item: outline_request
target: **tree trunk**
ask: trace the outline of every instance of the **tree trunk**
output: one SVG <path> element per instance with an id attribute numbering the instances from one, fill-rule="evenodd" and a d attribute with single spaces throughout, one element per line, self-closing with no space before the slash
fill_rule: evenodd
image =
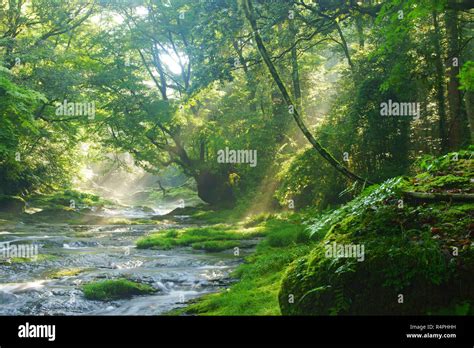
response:
<path id="1" fill-rule="evenodd" d="M 448 9 L 446 12 L 445 19 L 448 49 L 448 76 L 449 80 L 448 85 L 448 100 L 450 123 L 448 144 L 450 150 L 457 150 L 469 142 L 469 137 L 467 119 L 466 115 L 462 107 L 462 100 L 459 88 L 459 79 L 458 81 L 460 58 L 458 24 L 458 19 L 457 10 Z M 457 62 L 453 61 L 457 58 Z"/>
<path id="2" fill-rule="evenodd" d="M 439 124 L 439 133 L 441 152 L 443 154 L 448 152 L 448 138 L 447 133 L 446 110 L 445 101 L 444 82 L 443 82 L 445 74 L 443 65 L 441 48 L 440 44 L 441 38 L 438 21 L 437 14 L 434 10 L 432 14 L 433 20 L 434 32 L 434 36 L 433 40 L 435 55 L 436 55 L 435 62 L 436 75 L 435 78 L 436 98 L 438 106 Z"/>
<path id="3" fill-rule="evenodd" d="M 466 91 L 465 97 L 466 105 L 466 110 L 469 124 L 470 132 L 470 139 L 474 139 L 474 92 L 472 91 Z"/>
<path id="4" fill-rule="evenodd" d="M 293 93 L 296 103 L 295 107 L 302 111 L 301 95 L 301 91 L 299 75 L 299 71 L 297 55 L 297 51 L 295 43 L 295 38 L 297 31 L 293 21 L 290 21 L 290 30 L 292 37 L 292 43 L 293 47 L 291 51 L 292 76 L 293 88 L 294 93 Z"/>
<path id="5" fill-rule="evenodd" d="M 359 44 L 359 49 L 363 49 L 365 44 L 365 40 L 363 28 L 363 21 L 362 14 L 361 16 L 360 14 L 355 17 L 356 28 L 358 36 Z"/>
<path id="6" fill-rule="evenodd" d="M 197 184 L 198 196 L 204 201 L 212 205 L 228 206 L 233 204 L 235 200 L 232 190 L 226 176 L 213 173 L 207 170 L 202 170 L 195 178 Z"/>

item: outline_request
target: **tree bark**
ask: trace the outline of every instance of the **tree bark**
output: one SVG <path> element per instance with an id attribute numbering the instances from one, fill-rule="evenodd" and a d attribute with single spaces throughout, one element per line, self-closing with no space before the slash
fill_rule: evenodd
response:
<path id="1" fill-rule="evenodd" d="M 202 170 L 195 178 L 197 184 L 198 196 L 204 201 L 212 205 L 231 206 L 235 202 L 235 198 L 231 187 L 225 175 L 217 174 L 207 170 Z"/>
<path id="2" fill-rule="evenodd" d="M 459 81 L 457 76 L 459 75 L 460 57 L 459 42 L 458 19 L 457 10 L 450 9 L 446 10 L 445 21 L 448 46 L 448 76 L 449 80 L 448 85 L 448 92 L 449 120 L 450 124 L 449 129 L 449 134 L 448 145 L 450 150 L 457 150 L 469 142 L 469 137 L 467 119 L 466 114 L 462 108 L 462 100 L 459 88 Z M 454 64 L 453 59 L 457 59 L 457 64 Z"/>
<path id="3" fill-rule="evenodd" d="M 293 87 L 293 93 L 295 100 L 296 104 L 295 106 L 300 110 L 302 110 L 301 95 L 301 91 L 299 75 L 299 69 L 297 55 L 297 51 L 295 43 L 295 38 L 297 31 L 295 27 L 294 23 L 291 19 L 289 27 L 292 37 L 292 44 L 293 46 L 291 50 L 292 77 Z"/>
<path id="4" fill-rule="evenodd" d="M 342 31 L 337 21 L 335 21 L 335 26 L 338 32 L 341 42 L 340 44 L 342 47 L 348 63 L 352 72 L 354 70 L 354 66 L 351 58 L 348 46 Z"/>
<path id="5" fill-rule="evenodd" d="M 359 48 L 362 49 L 364 48 L 365 44 L 365 40 L 362 21 L 363 21 L 362 17 L 359 13 L 359 15 L 356 15 L 355 19 L 356 27 L 357 32 L 359 41 Z"/>
<path id="6" fill-rule="evenodd" d="M 436 98 L 438 106 L 439 126 L 439 134 L 441 150 L 442 155 L 448 151 L 448 140 L 447 131 L 446 112 L 444 82 L 443 82 L 445 74 L 442 59 L 442 53 L 440 44 L 441 38 L 438 20 L 436 11 L 433 11 L 432 15 L 433 19 L 434 33 L 434 37 L 433 41 L 435 54 L 436 55 L 435 62 L 436 75 L 435 78 Z"/>

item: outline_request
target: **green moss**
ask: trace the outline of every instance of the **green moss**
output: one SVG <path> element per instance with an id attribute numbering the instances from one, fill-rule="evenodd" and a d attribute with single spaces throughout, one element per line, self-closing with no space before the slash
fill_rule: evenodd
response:
<path id="1" fill-rule="evenodd" d="M 50 254 L 40 254 L 32 258 L 17 257 L 13 257 L 7 260 L 0 260 L 0 263 L 8 265 L 8 264 L 23 263 L 33 263 L 53 260 L 57 259 L 58 256 Z"/>
<path id="2" fill-rule="evenodd" d="M 220 224 L 218 223 L 237 224 L 244 220 L 248 221 L 253 218 L 246 219 L 249 212 L 249 206 L 248 201 L 242 200 L 239 204 L 235 206 L 230 209 L 215 209 L 208 206 L 204 209 L 198 209 L 190 215 L 193 220 L 204 222 L 210 224 Z M 255 217 L 255 219 L 263 219 L 263 215 L 259 217 Z M 254 227 L 259 222 L 253 224 Z M 251 228 L 252 225 L 246 226 Z"/>
<path id="3" fill-rule="evenodd" d="M 228 290 L 221 293 L 209 295 L 194 304 L 191 304 L 185 311 L 181 310 L 180 313 L 204 315 L 230 315 L 279 315 L 280 311 L 278 306 L 277 295 L 279 285 L 278 281 L 281 275 L 277 273 L 260 280 L 255 280 L 241 281 Z"/>
<path id="4" fill-rule="evenodd" d="M 280 310 L 278 300 L 278 294 L 281 279 L 287 266 L 294 260 L 308 253 L 311 249 L 311 245 L 299 244 L 295 238 L 285 246 L 273 247 L 268 242 L 269 237 L 282 231 L 291 231 L 298 234 L 298 230 L 305 230 L 302 225 L 295 225 L 290 217 L 290 221 L 279 219 L 276 216 L 261 223 L 258 227 L 261 234 L 267 236 L 257 247 L 256 252 L 245 259 L 245 263 L 239 266 L 232 275 L 240 280 L 232 285 L 229 289 L 216 294 L 211 294 L 197 300 L 186 307 L 172 312 L 171 314 L 225 315 L 280 315 Z"/>
<path id="5" fill-rule="evenodd" d="M 199 242 L 194 243 L 191 245 L 193 249 L 202 250 L 204 250 L 210 252 L 217 252 L 227 250 L 236 247 L 240 247 L 241 245 L 242 244 L 238 241 L 216 240 L 211 241 Z"/>
<path id="6" fill-rule="evenodd" d="M 197 192 L 195 187 L 191 185 L 191 186 L 184 185 L 179 187 L 171 187 L 166 189 L 166 193 L 163 197 L 163 193 L 160 189 L 154 188 L 143 191 L 138 192 L 134 194 L 131 200 L 134 204 L 141 205 L 155 206 L 161 204 L 174 203 L 181 199 L 184 200 L 186 207 L 196 206 L 204 202 L 198 197 Z"/>
<path id="7" fill-rule="evenodd" d="M 268 235 L 266 242 L 269 246 L 274 247 L 286 247 L 298 243 L 302 243 L 306 242 L 309 238 L 309 236 L 305 230 L 299 225 L 288 224 L 287 226 L 280 226 L 280 228 L 276 230 L 272 233 Z"/>
<path id="8" fill-rule="evenodd" d="M 243 225 L 245 227 L 251 227 L 256 226 L 270 219 L 275 217 L 275 215 L 274 214 L 264 213 L 259 213 L 261 214 L 253 215 L 248 217 L 244 220 Z"/>
<path id="9" fill-rule="evenodd" d="M 85 270 L 81 268 L 71 268 L 69 269 L 62 269 L 49 272 L 47 274 L 48 277 L 53 279 L 57 279 L 65 277 L 70 277 L 75 276 L 79 274 Z"/>
<path id="10" fill-rule="evenodd" d="M 474 217 L 474 204 L 451 202 L 404 202 L 400 204 L 402 190 L 412 191 L 421 189 L 429 191 L 444 190 L 448 188 L 462 191 L 467 180 L 466 171 L 462 170 L 470 160 L 464 157 L 455 161 L 448 155 L 427 171 L 414 178 L 395 178 L 369 188 L 357 198 L 340 208 L 311 220 L 309 227 L 318 243 L 309 254 L 293 262 L 288 268 L 282 282 L 279 298 L 282 313 L 286 315 L 325 315 L 348 314 L 352 315 L 411 314 L 422 315 L 448 306 L 452 303 L 472 302 L 474 298 L 474 287 L 471 280 L 474 269 L 474 251 L 472 245 L 472 221 Z M 333 244 L 345 245 L 364 245 L 365 259 L 360 263 L 354 258 L 334 258 L 326 254 L 326 247 Z M 403 305 L 397 301 L 400 294 L 404 297 Z M 458 255 L 452 254 L 455 246 Z"/>
<path id="11" fill-rule="evenodd" d="M 176 245 L 176 243 L 173 238 L 169 238 L 165 236 L 165 235 L 161 233 L 153 234 L 148 236 L 137 239 L 136 244 L 137 248 L 142 249 L 169 249 Z"/>
<path id="12" fill-rule="evenodd" d="M 70 206 L 72 200 L 74 202 L 75 206 L 86 205 L 91 207 L 96 206 L 102 206 L 106 204 L 110 204 L 111 202 L 100 198 L 100 197 L 92 194 L 81 192 L 73 190 L 64 190 L 66 191 L 57 192 L 46 194 L 36 194 L 28 197 L 28 201 L 31 207 L 54 210 Z"/>
<path id="13" fill-rule="evenodd" d="M 108 301 L 129 298 L 135 295 L 143 295 L 152 293 L 156 291 L 154 288 L 148 285 L 135 282 L 125 279 L 118 279 L 114 280 L 106 280 L 83 285 L 82 289 L 86 298 L 92 300 Z"/>
<path id="14" fill-rule="evenodd" d="M 235 241 L 243 239 L 248 239 L 255 238 L 261 235 L 260 231 L 257 229 L 248 229 L 236 230 L 235 227 L 228 225 L 215 225 L 211 227 L 191 228 L 180 230 L 173 230 L 175 229 L 161 231 L 139 239 L 136 242 L 137 248 L 144 248 L 169 249 L 174 247 L 191 246 L 195 245 L 195 248 L 206 250 L 206 245 L 212 249 L 212 245 L 211 241 Z M 215 248 L 220 248 L 215 242 L 214 244 Z M 235 246 L 239 244 L 234 242 Z"/>

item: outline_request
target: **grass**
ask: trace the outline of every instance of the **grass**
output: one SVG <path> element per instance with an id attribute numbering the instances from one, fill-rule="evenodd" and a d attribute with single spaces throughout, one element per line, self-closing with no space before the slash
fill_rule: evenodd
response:
<path id="1" fill-rule="evenodd" d="M 210 224 L 219 224 L 223 223 L 236 224 L 243 220 L 245 216 L 249 209 L 248 204 L 244 203 L 240 203 L 231 209 L 214 209 L 211 207 L 207 207 L 204 209 L 195 209 L 197 210 L 190 215 L 193 220 L 200 221 Z"/>
<path id="2" fill-rule="evenodd" d="M 211 240 L 213 241 L 198 242 L 191 245 L 193 249 L 200 250 L 204 250 L 210 252 L 217 252 L 226 250 L 237 247 L 240 247 L 241 245 L 240 241 L 216 240 Z"/>
<path id="3" fill-rule="evenodd" d="M 135 282 L 125 279 L 117 279 L 115 280 L 107 280 L 85 284 L 82 288 L 85 297 L 90 300 L 110 301 L 111 300 L 125 299 L 137 295 L 143 295 L 152 293 L 157 290 L 148 285 Z"/>
<path id="4" fill-rule="evenodd" d="M 65 207 L 69 207 L 73 200 L 76 206 L 82 205 L 95 206 L 109 204 L 112 202 L 102 199 L 98 196 L 73 190 L 63 190 L 65 191 L 51 193 L 47 194 L 34 194 L 27 198 L 31 206 L 46 209 L 61 209 Z"/>
<path id="5" fill-rule="evenodd" d="M 282 220 L 275 217 L 263 220 L 258 226 L 262 234 L 266 235 L 265 239 L 258 245 L 255 253 L 247 257 L 244 264 L 241 264 L 232 275 L 240 280 L 225 291 L 207 295 L 190 303 L 187 307 L 175 310 L 167 314 L 173 315 L 186 314 L 209 315 L 281 315 L 278 299 L 278 295 L 280 288 L 280 282 L 288 265 L 294 260 L 308 253 L 312 246 L 306 242 L 301 244 L 305 239 L 297 236 L 304 235 L 304 228 L 294 216 L 289 216 L 289 220 Z"/>
<path id="6" fill-rule="evenodd" d="M 180 230 L 173 229 L 161 231 L 139 239 L 136 243 L 138 249 L 168 249 L 176 247 L 192 246 L 195 249 L 199 249 L 211 251 L 219 251 L 239 245 L 238 240 L 255 238 L 263 235 L 262 231 L 258 228 L 238 229 L 234 226 L 228 225 L 215 225 L 211 227 L 191 228 Z"/>
<path id="7" fill-rule="evenodd" d="M 309 236 L 307 232 L 298 225 L 291 224 L 282 226 L 278 223 L 275 223 L 275 220 L 270 220 L 267 224 L 268 226 L 273 228 L 273 232 L 268 234 L 267 242 L 269 246 L 274 247 L 286 247 L 295 243 L 304 243 L 309 240 Z"/>

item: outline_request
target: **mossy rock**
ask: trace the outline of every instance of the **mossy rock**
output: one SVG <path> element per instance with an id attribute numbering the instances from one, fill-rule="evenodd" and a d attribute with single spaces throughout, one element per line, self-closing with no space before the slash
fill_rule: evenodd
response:
<path id="1" fill-rule="evenodd" d="M 321 247 L 313 250 L 309 255 L 294 262 L 289 266 L 283 279 L 279 295 L 280 307 L 283 315 L 334 315 L 338 314 L 361 315 L 425 315 L 430 309 L 446 307 L 455 302 L 474 299 L 474 287 L 471 280 L 474 267 L 472 249 L 457 256 L 457 260 L 447 258 L 440 250 L 432 249 L 426 254 L 420 246 L 412 245 L 393 249 L 390 256 L 380 248 L 371 255 L 369 250 L 365 262 L 358 262 L 352 259 L 332 259 L 326 257 Z M 399 303 L 399 295 L 403 295 L 403 303 Z M 389 243 L 382 243 L 387 249 L 391 247 Z"/>
<path id="2" fill-rule="evenodd" d="M 241 247 L 241 242 L 239 241 L 216 240 L 212 240 L 210 241 L 198 242 L 194 243 L 191 245 L 193 249 L 199 250 L 203 250 L 209 252 L 217 252 L 226 250 L 231 249 L 237 247 Z"/>
<path id="3" fill-rule="evenodd" d="M 147 206 L 135 206 L 132 208 L 139 210 L 140 210 L 145 213 L 155 213 L 154 209 L 151 208 Z"/>
<path id="4" fill-rule="evenodd" d="M 84 215 L 70 208 L 60 207 L 62 208 L 48 208 L 33 214 L 28 215 L 25 219 L 27 221 L 36 221 L 57 222 L 61 222 L 80 218 L 84 216 Z"/>
<path id="5" fill-rule="evenodd" d="M 86 298 L 92 300 L 107 301 L 131 298 L 133 296 L 150 294 L 158 291 L 149 285 L 139 283 L 125 279 L 116 279 L 114 280 L 107 280 L 95 282 L 83 285 L 82 289 Z"/>
<path id="6" fill-rule="evenodd" d="M 65 277 L 71 277 L 76 276 L 83 272 L 85 270 L 81 268 L 70 268 L 68 269 L 60 269 L 52 271 L 48 271 L 45 275 L 49 278 L 54 279 L 59 279 Z"/>
<path id="7" fill-rule="evenodd" d="M 400 194 L 403 188 L 411 192 L 420 181 L 413 178 L 394 178 L 380 185 L 372 187 L 348 204 L 326 215 L 320 216 L 310 223 L 310 230 L 320 241 L 308 255 L 293 262 L 287 269 L 282 281 L 279 296 L 279 304 L 283 315 L 422 315 L 438 312 L 444 308 L 458 308 L 460 303 L 474 303 L 474 283 L 471 278 L 474 273 L 473 223 L 474 204 L 453 202 L 425 202 L 418 204 L 407 202 L 400 204 Z M 473 176 L 461 169 L 470 159 L 459 160 L 454 163 L 449 162 L 449 157 L 445 156 L 443 166 L 438 165 L 444 172 L 432 170 L 423 187 L 424 191 L 436 190 L 440 187 L 463 185 Z M 338 258 L 327 254 L 327 247 L 333 243 L 340 245 L 364 245 L 365 259 L 359 263 L 354 257 Z"/>
<path id="8" fill-rule="evenodd" d="M 23 257 L 14 257 L 7 259 L 0 259 L 0 264 L 3 265 L 11 265 L 27 263 L 37 263 L 47 261 L 51 261 L 57 259 L 58 257 L 57 255 L 47 254 L 40 254 L 36 256 L 31 258 Z"/>

